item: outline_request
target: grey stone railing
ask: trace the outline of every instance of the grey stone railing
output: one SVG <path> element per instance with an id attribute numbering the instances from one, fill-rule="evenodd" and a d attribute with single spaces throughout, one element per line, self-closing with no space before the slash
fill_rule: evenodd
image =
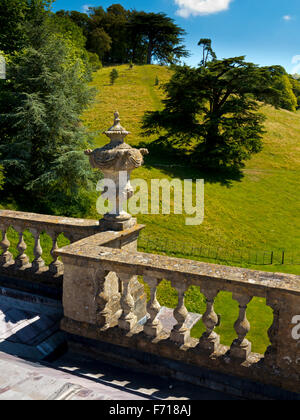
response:
<path id="1" fill-rule="evenodd" d="M 0 274 L 13 277 L 17 276 L 35 281 L 40 275 L 63 280 L 63 297 L 64 317 L 61 328 L 71 337 L 77 337 L 126 349 L 128 353 L 126 362 L 132 364 L 136 351 L 191 366 L 246 379 L 300 393 L 300 342 L 293 334 L 295 316 L 300 315 L 300 276 L 261 272 L 238 268 L 222 266 L 137 252 L 137 239 L 142 226 L 137 225 L 128 230 L 117 232 L 102 232 L 98 221 L 65 218 L 2 210 L 0 214 L 0 228 L 2 232 L 0 264 Z M 268 306 L 272 308 L 274 316 L 272 325 L 268 332 L 271 343 L 264 355 L 253 353 L 250 341 L 246 338 L 252 326 L 247 319 L 247 306 L 253 297 L 265 298 Z M 220 321 L 214 309 L 215 299 L 221 291 L 230 292 L 239 305 L 239 314 L 234 326 L 237 336 L 230 347 L 224 346 L 215 330 Z M 202 318 L 206 331 L 199 340 L 191 337 L 190 328 L 186 322 L 188 314 L 185 304 L 185 293 L 191 285 L 199 287 L 206 300 L 206 311 Z M 178 293 L 178 304 L 173 313 L 177 323 L 171 331 L 165 331 L 159 318 L 160 306 L 156 297 L 158 284 L 163 280 L 169 280 Z M 43 259 L 43 251 L 40 245 L 40 236 L 44 231 L 51 237 L 53 262 L 46 268 Z M 7 232 L 11 226 L 19 233 L 18 254 L 14 260 L 11 252 Z M 34 261 L 30 265 L 23 234 L 28 229 L 34 237 Z M 57 239 L 61 232 L 71 241 L 71 245 L 58 250 Z M 147 304 L 144 287 L 138 280 L 139 275 L 150 288 L 150 299 Z M 102 352 L 101 357 L 111 357 L 110 352 Z"/>
<path id="2" fill-rule="evenodd" d="M 49 267 L 49 272 L 55 274 L 61 274 L 63 270 L 63 266 L 55 254 L 56 249 L 58 249 L 57 242 L 58 237 L 62 232 L 71 242 L 71 243 L 88 236 L 95 234 L 100 229 L 95 220 L 75 219 L 27 213 L 5 210 L 0 210 L 0 229 L 2 232 L 2 238 L 0 244 L 3 252 L 0 258 L 0 264 L 6 268 L 14 266 L 15 270 L 22 270 L 30 268 L 32 272 L 37 272 L 44 271 L 45 263 L 43 259 L 43 250 L 41 246 L 40 239 L 42 233 L 46 233 L 52 238 L 52 247 L 51 254 L 53 261 Z M 11 226 L 19 233 L 19 241 L 17 247 L 19 253 L 14 261 L 12 253 L 9 250 L 11 244 L 8 239 L 7 232 Z M 24 233 L 26 230 L 30 231 L 34 238 L 34 261 L 30 265 L 29 259 L 26 253 L 27 246 L 24 239 Z"/>
<path id="3" fill-rule="evenodd" d="M 44 278 L 51 281 L 51 278 L 62 278 L 64 270 L 63 264 L 55 253 L 58 248 L 57 239 L 61 233 L 72 243 L 91 236 L 101 231 L 99 221 L 93 220 L 69 218 L 5 210 L 0 210 L 0 230 L 2 234 L 0 238 L 0 251 L 2 248 L 2 253 L 0 256 L 0 273 L 7 275 L 12 275 L 33 280 Z M 121 248 L 126 245 L 126 239 L 129 236 L 136 241 L 138 233 L 142 227 L 136 226 L 126 231 L 107 234 L 103 233 L 101 243 L 106 246 L 112 246 L 117 240 L 118 242 L 116 246 Z M 42 233 L 48 234 L 52 241 L 52 248 L 50 253 L 53 259 L 48 267 L 45 263 L 40 239 Z M 24 236 L 24 231 L 29 231 L 34 237 L 34 259 L 31 264 L 26 253 L 27 245 Z M 8 232 L 11 227 L 18 233 L 19 237 L 17 248 L 18 256 L 14 259 L 10 250 L 11 244 L 8 238 Z"/>
<path id="4" fill-rule="evenodd" d="M 95 235 L 87 240 L 69 246 L 57 251 L 65 265 L 64 290 L 64 319 L 61 327 L 70 334 L 142 351 L 192 365 L 198 366 L 279 387 L 300 393 L 300 351 L 299 342 L 292 337 L 293 319 L 300 311 L 300 277 L 286 274 L 276 274 L 210 264 L 155 255 L 105 248 L 99 242 L 102 235 Z M 264 355 L 251 353 L 251 344 L 246 337 L 252 327 L 246 317 L 247 306 L 253 297 L 265 298 L 268 306 L 272 308 L 274 315 L 273 325 L 268 332 L 271 344 Z M 239 314 L 234 326 L 236 338 L 229 348 L 221 344 L 220 337 L 214 330 L 220 321 L 214 309 L 214 302 L 220 291 L 230 292 L 239 305 Z M 185 293 L 191 285 L 198 286 L 206 299 L 206 311 L 202 318 L 206 331 L 199 340 L 190 337 L 190 330 L 186 325 L 188 312 L 185 306 Z M 178 293 L 178 307 L 173 311 L 177 323 L 170 333 L 164 331 L 158 317 L 160 306 L 156 297 L 157 287 L 163 279 L 169 280 Z M 140 275 L 150 288 L 150 300 L 147 305 L 148 318 L 145 325 L 141 325 L 135 311 L 135 299 L 131 292 L 131 281 Z M 114 282 L 114 292 L 110 288 L 108 274 L 114 272 L 120 284 Z"/>

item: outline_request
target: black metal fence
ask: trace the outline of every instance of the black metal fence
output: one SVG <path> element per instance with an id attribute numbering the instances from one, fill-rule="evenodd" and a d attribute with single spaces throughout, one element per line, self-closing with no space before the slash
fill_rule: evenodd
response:
<path id="1" fill-rule="evenodd" d="M 215 261 L 233 264 L 262 265 L 300 265 L 300 250 L 271 250 L 267 251 L 244 249 L 229 250 L 223 247 L 216 247 L 204 245 L 194 246 L 185 243 L 168 240 L 141 238 L 139 241 L 139 250 L 147 252 L 154 252 L 161 253 L 173 256 L 179 256 L 193 258 L 202 258 Z"/>

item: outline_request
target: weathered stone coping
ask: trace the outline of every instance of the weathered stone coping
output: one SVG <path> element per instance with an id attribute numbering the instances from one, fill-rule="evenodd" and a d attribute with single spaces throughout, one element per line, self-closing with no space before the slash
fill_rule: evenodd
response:
<path id="1" fill-rule="evenodd" d="M 102 236 L 97 235 L 63 248 L 56 251 L 56 254 L 64 258 L 76 259 L 76 265 L 91 263 L 91 266 L 98 262 L 106 270 L 127 273 L 144 276 L 150 276 L 180 282 L 184 282 L 195 285 L 199 284 L 203 281 L 214 281 L 214 285 L 221 290 L 227 290 L 229 285 L 231 290 L 236 286 L 248 289 L 257 296 L 266 297 L 266 291 L 270 289 L 274 289 L 286 291 L 290 294 L 300 295 L 300 276 L 281 273 L 272 273 L 206 263 L 145 253 L 129 252 L 122 250 L 112 249 L 108 249 L 102 246 Z"/>
<path id="2" fill-rule="evenodd" d="M 85 247 L 95 243 L 99 246 L 106 246 L 110 248 L 110 244 L 118 240 L 126 240 L 126 238 L 132 238 L 132 235 L 138 235 L 141 230 L 145 228 L 145 225 L 136 225 L 126 230 L 120 231 L 111 231 L 101 232 L 96 234 L 92 236 L 87 237 L 78 241 L 74 244 L 72 244 L 61 249 L 56 251 L 56 255 L 58 255 L 57 252 L 58 251 L 69 249 L 71 250 L 74 245 L 76 249 Z"/>
<path id="3" fill-rule="evenodd" d="M 39 232 L 54 233 L 58 234 L 63 233 L 72 241 L 79 241 L 83 238 L 87 238 L 98 233 L 103 236 L 98 237 L 99 243 L 104 245 L 113 240 L 123 238 L 135 232 L 138 232 L 146 226 L 142 225 L 136 225 L 129 229 L 117 232 L 116 233 L 111 231 L 103 232 L 103 228 L 98 220 L 70 218 L 23 212 L 7 210 L 0 210 L 0 227 L 7 228 L 11 226 L 22 232 L 27 229 L 31 230 L 35 230 Z"/>
<path id="4" fill-rule="evenodd" d="M 16 227 L 19 227 L 25 230 L 26 228 L 36 229 L 40 231 L 44 231 L 48 233 L 50 231 L 58 233 L 66 233 L 75 234 L 75 240 L 79 238 L 89 236 L 98 233 L 100 230 L 99 221 L 95 220 L 70 218 L 22 212 L 7 210 L 0 210 L 0 225 Z"/>
<path id="5" fill-rule="evenodd" d="M 0 219 L 4 218 L 9 221 L 30 221 L 31 223 L 48 224 L 56 224 L 62 225 L 87 227 L 94 226 L 92 227 L 99 226 L 99 221 L 95 220 L 85 219 L 70 218 L 31 213 L 7 210 L 0 210 Z"/>

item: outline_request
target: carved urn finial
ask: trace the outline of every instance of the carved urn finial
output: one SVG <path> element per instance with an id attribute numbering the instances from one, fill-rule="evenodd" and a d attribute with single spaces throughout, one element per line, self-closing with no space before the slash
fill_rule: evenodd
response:
<path id="1" fill-rule="evenodd" d="M 85 151 L 85 154 L 89 156 L 91 167 L 99 169 L 104 173 L 104 185 L 106 180 L 113 181 L 116 188 L 111 192 L 106 188 L 103 192 L 113 204 L 113 210 L 109 213 L 105 214 L 103 219 L 99 222 L 106 230 L 123 230 L 136 225 L 136 220 L 132 216 L 123 210 L 123 206 L 126 201 L 133 196 L 134 192 L 130 182 L 130 175 L 133 170 L 143 165 L 144 161 L 143 156 L 149 153 L 147 149 L 135 149 L 125 143 L 125 137 L 130 134 L 121 124 L 119 113 L 116 111 L 114 114 L 114 123 L 112 127 L 103 133 L 110 139 L 110 143 L 99 149 Z"/>
<path id="2" fill-rule="evenodd" d="M 105 135 L 110 138 L 111 142 L 115 142 L 124 143 L 124 138 L 130 134 L 132 134 L 124 128 L 122 127 L 119 113 L 117 110 L 114 114 L 115 119 L 114 120 L 114 125 L 108 130 L 104 132 Z"/>

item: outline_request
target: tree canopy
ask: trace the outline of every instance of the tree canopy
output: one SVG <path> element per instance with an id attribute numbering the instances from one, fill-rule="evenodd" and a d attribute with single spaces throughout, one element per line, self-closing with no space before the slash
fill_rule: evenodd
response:
<path id="1" fill-rule="evenodd" d="M 52 213 L 58 212 L 68 215 L 81 215 L 87 213 L 91 204 L 86 190 L 93 185 L 94 175 L 87 160 L 83 154 L 83 150 L 90 145 L 90 140 L 80 121 L 80 116 L 94 96 L 87 84 L 90 80 L 89 66 L 80 52 L 78 43 L 72 42 L 72 35 L 63 37 L 53 21 L 49 22 L 48 16 L 41 16 L 38 25 L 33 21 L 30 27 L 24 28 L 27 41 L 26 47 L 9 56 L 7 68 L 7 79 L 0 82 L 0 164 L 5 169 L 5 192 L 10 193 L 26 202 L 31 202 L 33 206 L 38 203 L 39 208 Z"/>
<path id="2" fill-rule="evenodd" d="M 297 100 L 297 109 L 299 109 L 300 107 L 300 77 L 298 78 L 293 76 L 289 76 L 290 82 L 291 83 L 293 92 Z"/>
<path id="3" fill-rule="evenodd" d="M 209 62 L 207 61 L 212 61 L 216 59 L 217 58 L 215 53 L 212 48 L 212 43 L 211 39 L 203 38 L 199 40 L 198 46 L 202 46 L 202 60 L 200 64 L 200 65 L 205 66 Z"/>
<path id="4" fill-rule="evenodd" d="M 178 59 L 189 56 L 182 43 L 182 36 L 185 35 L 185 31 L 177 25 L 175 24 L 173 20 L 163 13 L 154 13 L 138 12 L 134 11 L 130 17 L 128 26 L 136 37 L 140 38 L 146 49 L 147 54 L 146 59 L 146 64 L 151 64 L 153 58 L 162 63 L 173 63 Z"/>
<path id="5" fill-rule="evenodd" d="M 271 79 L 273 88 L 277 94 L 273 96 L 271 103 L 274 106 L 278 108 L 282 108 L 290 111 L 295 112 L 297 108 L 297 98 L 294 91 L 295 85 L 294 87 L 291 78 L 286 71 L 282 66 L 277 65 L 273 66 L 266 67 L 270 74 Z"/>
<path id="6" fill-rule="evenodd" d="M 4 185 L 4 175 L 3 168 L 4 167 L 0 166 L 0 190 L 2 190 Z"/>
<path id="7" fill-rule="evenodd" d="M 9 53 L 17 51 L 26 46 L 28 41 L 27 37 L 27 33 L 25 29 L 26 24 L 31 21 L 36 20 L 44 13 L 49 10 L 52 0 L 1 0 L 0 5 L 0 50 Z"/>
<path id="8" fill-rule="evenodd" d="M 151 64 L 152 60 L 161 63 L 174 63 L 184 57 L 189 55 L 182 43 L 185 31 L 177 25 L 173 20 L 163 13 L 153 13 L 139 12 L 135 10 L 127 10 L 119 4 L 113 4 L 105 10 L 103 7 L 91 7 L 88 14 L 76 12 L 62 11 L 57 12 L 57 15 L 67 17 L 77 24 L 82 30 L 87 39 L 87 50 L 97 53 L 104 64 L 119 64 L 132 62 L 136 64 Z"/>
<path id="9" fill-rule="evenodd" d="M 257 99 L 270 103 L 278 93 L 274 88 L 271 73 L 268 68 L 261 68 L 254 64 L 245 62 L 244 57 L 235 57 L 230 59 L 208 61 L 197 68 L 193 68 L 186 66 L 177 67 L 173 76 L 170 81 L 165 87 L 167 97 L 164 101 L 164 110 L 146 113 L 144 119 L 144 127 L 146 135 L 155 133 L 159 135 L 159 142 L 176 148 L 180 147 L 192 161 L 205 168 L 226 168 L 231 167 L 240 168 L 245 160 L 249 159 L 253 153 L 258 153 L 262 148 L 262 141 L 264 116 L 257 112 L 260 106 Z"/>

